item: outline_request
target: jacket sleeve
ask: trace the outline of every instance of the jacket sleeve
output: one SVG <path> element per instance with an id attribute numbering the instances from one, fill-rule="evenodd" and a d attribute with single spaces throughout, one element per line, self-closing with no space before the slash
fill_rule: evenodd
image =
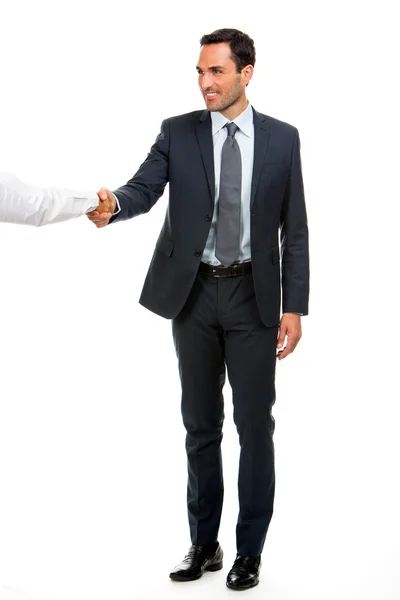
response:
<path id="1" fill-rule="evenodd" d="M 79 192 L 62 188 L 42 188 L 24 183 L 11 173 L 0 173 L 0 221 L 5 222 L 38 226 L 60 222 L 80 216 L 96 208 L 100 202 L 96 192 Z"/>
<path id="2" fill-rule="evenodd" d="M 308 315 L 309 289 L 309 250 L 308 227 L 301 164 L 299 131 L 295 129 L 292 152 L 290 173 L 281 212 L 280 225 L 282 265 L 282 312 L 300 313 L 304 315 Z"/>
<path id="3" fill-rule="evenodd" d="M 168 120 L 164 120 L 161 125 L 161 129 L 145 160 L 141 165 L 135 175 L 124 185 L 113 191 L 118 200 L 121 210 L 110 219 L 110 223 L 135 217 L 141 214 L 148 212 L 162 195 L 169 178 L 169 149 L 170 141 Z"/>

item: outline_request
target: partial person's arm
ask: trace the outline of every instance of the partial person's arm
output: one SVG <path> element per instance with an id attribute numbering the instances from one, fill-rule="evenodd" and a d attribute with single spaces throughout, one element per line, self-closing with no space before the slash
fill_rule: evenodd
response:
<path id="1" fill-rule="evenodd" d="M 60 222 L 80 216 L 94 210 L 110 209 L 109 205 L 103 206 L 96 192 L 82 192 L 61 188 L 44 188 L 26 184 L 10 173 L 0 173 L 0 221 L 11 223 L 38 226 Z"/>

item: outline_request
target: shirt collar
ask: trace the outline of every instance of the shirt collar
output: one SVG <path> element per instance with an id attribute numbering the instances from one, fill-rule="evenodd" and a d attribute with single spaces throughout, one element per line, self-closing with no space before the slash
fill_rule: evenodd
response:
<path id="1" fill-rule="evenodd" d="M 253 112 L 252 107 L 248 101 L 247 108 L 237 117 L 233 121 L 239 128 L 247 137 L 252 137 L 253 133 Z M 212 111 L 211 113 L 210 111 L 212 123 L 212 134 L 213 136 L 217 133 L 224 127 L 227 122 L 232 122 L 224 116 L 221 112 Z"/>

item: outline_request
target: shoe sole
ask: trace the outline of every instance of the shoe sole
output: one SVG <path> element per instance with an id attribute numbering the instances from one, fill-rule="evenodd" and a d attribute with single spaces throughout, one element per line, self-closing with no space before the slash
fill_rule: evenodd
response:
<path id="1" fill-rule="evenodd" d="M 201 572 L 198 576 L 189 578 L 182 576 L 170 574 L 170 578 L 174 581 L 184 582 L 187 581 L 193 581 L 198 579 L 204 574 L 202 573 Z M 204 569 L 204 573 L 205 571 L 215 572 L 221 570 L 223 567 L 223 563 L 222 561 L 213 565 L 210 565 Z"/>
<path id="2" fill-rule="evenodd" d="M 233 586 L 227 582 L 226 583 L 227 587 L 232 590 L 239 591 L 244 591 L 253 587 L 256 587 L 259 583 L 259 581 L 256 581 L 258 582 L 242 587 Z"/>
<path id="3" fill-rule="evenodd" d="M 209 566 L 204 570 L 214 572 L 222 569 L 223 567 L 223 563 L 222 561 L 218 563 L 216 563 L 215 565 L 211 565 Z"/>

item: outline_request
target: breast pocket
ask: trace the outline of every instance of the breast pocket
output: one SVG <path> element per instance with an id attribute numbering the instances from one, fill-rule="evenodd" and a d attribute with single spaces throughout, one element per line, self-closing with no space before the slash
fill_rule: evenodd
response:
<path id="1" fill-rule="evenodd" d="M 263 173 L 264 177 L 268 180 L 270 184 L 276 184 L 285 183 L 289 175 L 289 166 L 285 163 L 265 163 L 263 167 Z"/>

